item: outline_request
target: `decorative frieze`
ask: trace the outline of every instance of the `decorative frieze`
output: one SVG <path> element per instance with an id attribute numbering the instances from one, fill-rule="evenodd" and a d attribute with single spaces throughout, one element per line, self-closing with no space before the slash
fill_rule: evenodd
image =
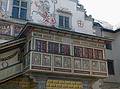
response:
<path id="1" fill-rule="evenodd" d="M 17 36 L 19 34 L 23 27 L 23 25 L 15 24 L 10 23 L 12 22 L 6 22 L 0 21 L 0 34 L 3 35 L 13 36 Z"/>
<path id="2" fill-rule="evenodd" d="M 33 57 L 32 58 L 32 63 L 31 68 L 39 71 L 58 73 L 63 73 L 75 75 L 77 74 L 78 75 L 87 75 L 91 76 L 95 74 L 91 73 L 93 72 L 106 73 L 107 76 L 107 68 L 106 70 L 107 66 L 106 67 L 107 63 L 108 62 L 100 60 L 88 59 L 76 57 L 65 56 L 63 55 L 46 54 L 38 52 L 32 52 Z M 103 76 L 102 74 L 101 76 Z"/>

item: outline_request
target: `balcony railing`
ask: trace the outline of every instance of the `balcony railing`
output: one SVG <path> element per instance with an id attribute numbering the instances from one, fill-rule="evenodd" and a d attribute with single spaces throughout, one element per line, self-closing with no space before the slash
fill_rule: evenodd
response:
<path id="1" fill-rule="evenodd" d="M 31 70 L 43 72 L 50 72 L 54 73 L 67 74 L 78 75 L 89 76 L 102 77 L 106 77 L 108 76 L 107 69 L 107 61 L 105 60 L 101 60 L 89 59 L 76 57 L 68 56 L 60 55 L 45 53 L 37 52 L 31 51 L 33 52 L 30 52 L 29 58 L 28 56 L 28 61 L 29 61 L 30 58 L 30 61 L 31 62 L 27 62 L 31 64 L 29 65 Z"/>

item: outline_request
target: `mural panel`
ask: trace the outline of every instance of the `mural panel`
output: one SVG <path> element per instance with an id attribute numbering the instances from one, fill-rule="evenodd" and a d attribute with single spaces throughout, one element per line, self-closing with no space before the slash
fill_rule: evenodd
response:
<path id="1" fill-rule="evenodd" d="M 99 71 L 99 62 L 97 61 L 92 61 L 92 69 L 95 71 Z"/>
<path id="2" fill-rule="evenodd" d="M 60 56 L 55 56 L 54 59 L 54 66 L 57 67 L 62 67 L 62 57 Z"/>
<path id="3" fill-rule="evenodd" d="M 90 61 L 85 59 L 82 60 L 83 65 L 83 69 L 86 70 L 90 70 Z"/>
<path id="4" fill-rule="evenodd" d="M 105 72 L 107 71 L 106 66 L 106 62 L 100 62 L 100 71 Z"/>
<path id="5" fill-rule="evenodd" d="M 42 58 L 42 65 L 45 66 L 51 66 L 51 56 L 49 55 L 44 54 Z"/>
<path id="6" fill-rule="evenodd" d="M 71 58 L 67 57 L 64 57 L 63 61 L 64 60 L 63 64 L 64 68 L 71 68 Z"/>
<path id="7" fill-rule="evenodd" d="M 32 60 L 32 64 L 39 65 L 41 65 L 41 54 L 37 53 L 34 53 L 33 56 Z"/>
<path id="8" fill-rule="evenodd" d="M 81 59 L 74 59 L 74 68 L 77 69 L 81 69 Z"/>

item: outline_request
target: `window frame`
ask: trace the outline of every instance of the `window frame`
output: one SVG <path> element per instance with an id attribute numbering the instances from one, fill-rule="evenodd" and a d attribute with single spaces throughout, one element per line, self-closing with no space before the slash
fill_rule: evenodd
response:
<path id="1" fill-rule="evenodd" d="M 42 53 L 47 53 L 47 41 L 44 40 L 39 40 L 39 39 L 37 39 L 35 40 L 35 50 L 36 50 L 36 52 L 42 52 Z M 37 41 L 39 41 L 40 44 L 39 44 L 39 46 L 37 45 Z M 39 46 L 41 46 L 40 48 Z M 43 46 L 45 46 L 43 47 Z M 41 42 L 41 43 L 40 42 Z M 45 43 L 45 44 L 44 44 Z M 45 48 L 44 48 L 45 47 Z"/>
<path id="2" fill-rule="evenodd" d="M 71 54 L 71 49 L 70 45 L 66 44 L 60 44 L 60 54 L 63 55 L 70 56 Z M 63 48 L 62 49 L 62 47 L 63 47 Z M 63 50 L 64 50 L 64 51 L 63 52 Z M 65 50 L 66 50 L 66 51 L 65 52 Z"/>
<path id="3" fill-rule="evenodd" d="M 28 2 L 27 0 L 19 0 L 19 5 L 14 5 L 14 0 L 13 1 L 12 10 L 11 17 L 16 19 L 27 20 L 28 15 L 28 5 L 29 7 Z M 13 14 L 13 8 L 17 8 L 18 9 L 18 13 L 16 18 Z M 26 11 L 26 13 L 24 14 L 26 14 L 24 19 L 22 15 L 21 17 L 21 9 L 27 10 Z M 26 2 L 27 7 L 26 5 L 26 7 L 23 7 L 21 4 L 23 3 L 21 2 Z"/>
<path id="4" fill-rule="evenodd" d="M 79 46 L 74 46 L 74 56 L 77 57 L 83 58 L 83 47 Z"/>
<path id="5" fill-rule="evenodd" d="M 112 42 L 106 42 L 106 49 L 111 50 L 112 50 Z"/>
<path id="6" fill-rule="evenodd" d="M 59 43 L 53 42 L 48 41 L 48 47 L 47 45 L 48 49 L 48 53 L 57 54 L 59 54 Z M 57 47 L 58 47 L 58 48 L 57 49 Z M 52 50 L 52 48 L 53 48 L 53 49 Z"/>
<path id="7" fill-rule="evenodd" d="M 94 49 L 93 52 L 94 50 L 93 54 L 94 52 L 94 59 L 99 59 L 100 60 L 104 59 L 104 50 L 100 49 Z"/>
<path id="8" fill-rule="evenodd" d="M 57 19 L 58 17 L 57 21 L 57 25 L 58 27 L 63 29 L 67 29 L 71 30 L 72 26 L 72 14 L 65 13 L 61 12 L 58 12 L 58 16 Z M 63 22 L 63 26 L 64 24 L 63 28 L 61 25 L 60 27 L 59 20 L 59 16 L 68 17 L 69 19 L 69 27 L 65 27 L 65 19 Z"/>
<path id="9" fill-rule="evenodd" d="M 108 72 L 109 75 L 115 75 L 115 71 L 114 60 L 108 59 L 107 60 Z M 110 67 L 110 63 L 112 63 L 112 68 Z"/>

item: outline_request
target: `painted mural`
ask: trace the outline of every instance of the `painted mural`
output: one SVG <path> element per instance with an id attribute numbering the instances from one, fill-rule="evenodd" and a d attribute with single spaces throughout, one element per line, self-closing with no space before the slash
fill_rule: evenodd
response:
<path id="1" fill-rule="evenodd" d="M 36 18 L 38 22 L 41 23 L 45 24 L 46 25 L 54 25 L 56 23 L 55 14 L 55 5 L 57 2 L 57 0 L 48 0 L 50 1 L 46 0 L 37 0 L 33 1 L 33 2 L 32 6 L 36 8 L 32 10 L 32 14 L 33 18 L 31 19 L 36 20 Z"/>

